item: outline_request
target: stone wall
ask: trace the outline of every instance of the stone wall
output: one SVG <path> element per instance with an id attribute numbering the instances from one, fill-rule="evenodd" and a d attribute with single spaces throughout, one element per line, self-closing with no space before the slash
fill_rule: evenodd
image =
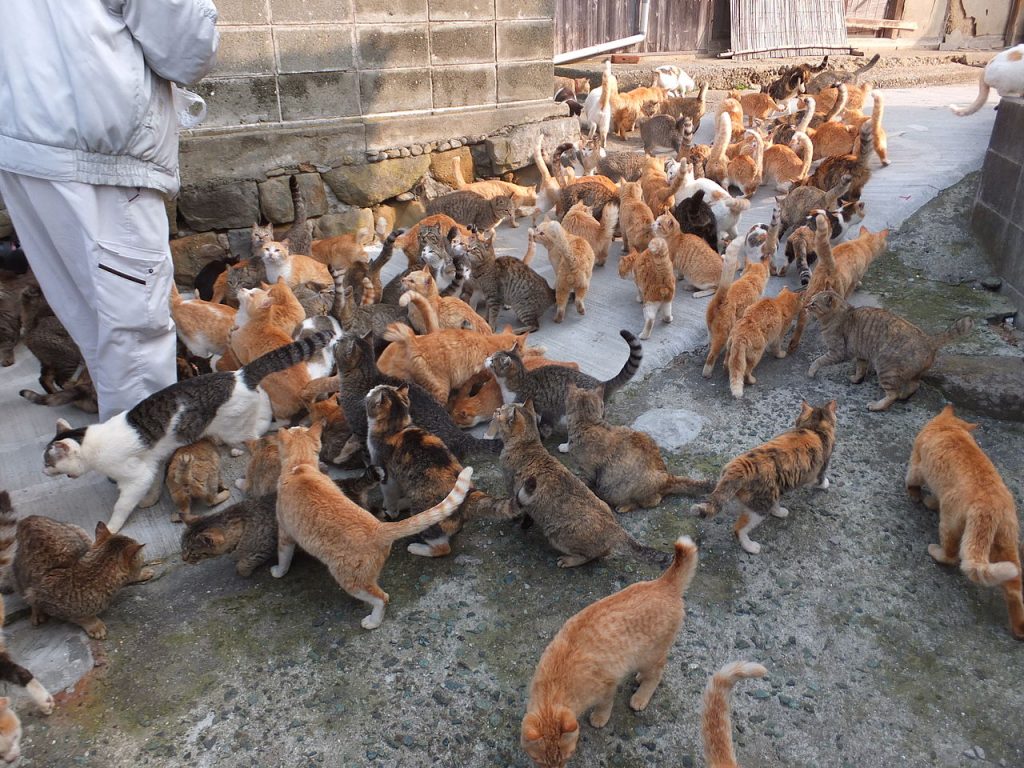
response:
<path id="1" fill-rule="evenodd" d="M 996 119 L 982 171 L 982 178 L 972 214 L 972 227 L 987 248 L 998 272 L 1004 280 L 1004 287 L 1012 296 L 1019 309 L 1024 310 L 1024 100 L 1017 98 L 1003 98 L 999 103 Z"/>

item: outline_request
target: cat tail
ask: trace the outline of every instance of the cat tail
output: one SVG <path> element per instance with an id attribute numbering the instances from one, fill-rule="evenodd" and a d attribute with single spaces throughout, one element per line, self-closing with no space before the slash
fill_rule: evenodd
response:
<path id="1" fill-rule="evenodd" d="M 681 597 L 686 591 L 696 571 L 698 564 L 698 547 L 689 536 L 684 535 L 677 539 L 674 546 L 674 557 L 672 563 L 659 579 L 673 587 L 673 591 Z"/>
<path id="2" fill-rule="evenodd" d="M 618 374 L 613 378 L 603 383 L 605 387 L 604 396 L 605 400 L 631 380 L 639 369 L 643 356 L 642 345 L 635 335 L 624 329 L 618 333 L 629 345 L 630 351 L 629 357 Z"/>
<path id="3" fill-rule="evenodd" d="M 694 497 L 706 493 L 711 492 L 715 486 L 715 482 L 704 480 L 697 480 L 682 476 L 676 476 L 670 475 L 664 482 L 659 490 L 660 495 L 682 495 Z"/>
<path id="4" fill-rule="evenodd" d="M 553 178 L 551 173 L 543 156 L 543 146 L 544 134 L 538 134 L 537 141 L 533 156 L 535 166 L 542 179 L 542 186 Z M 557 162 L 557 153 L 556 155 L 556 164 Z"/>
<path id="5" fill-rule="evenodd" d="M 13 561 L 18 521 L 8 491 L 0 491 L 0 574 L 6 576 Z M 3 612 L 2 602 L 0 598 L 0 612 Z M 2 627 L 2 619 L 0 619 L 0 627 Z M 0 577 L 0 581 L 6 580 Z"/>
<path id="6" fill-rule="evenodd" d="M 440 326 L 437 314 L 427 298 L 411 290 L 403 294 L 399 300 L 399 304 L 407 308 L 409 304 L 413 304 L 419 309 L 423 322 L 425 335 L 438 331 Z"/>
<path id="7" fill-rule="evenodd" d="M 710 768 L 730 768 L 737 765 L 733 745 L 730 709 L 730 695 L 736 680 L 755 677 L 762 677 L 767 674 L 767 669 L 758 663 L 740 661 L 727 664 L 709 678 L 704 694 L 701 728 L 706 762 Z"/>
<path id="8" fill-rule="evenodd" d="M 960 569 L 971 581 L 984 586 L 996 586 L 1020 577 L 1020 570 L 1016 564 L 1010 561 L 989 562 L 990 553 L 997 530 L 990 524 L 980 524 L 981 514 L 969 514 L 960 544 Z M 976 513 L 981 510 L 971 510 Z"/>
<path id="9" fill-rule="evenodd" d="M 305 204 L 300 191 L 296 175 L 291 175 L 289 181 L 290 192 L 293 204 L 294 214 L 293 221 L 297 224 L 301 223 L 304 226 L 307 216 Z"/>
<path id="10" fill-rule="evenodd" d="M 619 205 L 616 203 L 607 203 L 603 209 L 601 218 L 602 234 L 602 241 L 606 242 L 610 245 L 614 239 L 614 232 L 619 220 Z"/>
<path id="11" fill-rule="evenodd" d="M 737 264 L 737 260 L 735 254 L 731 252 L 731 248 L 726 250 L 723 258 L 722 270 L 718 286 L 711 300 L 707 309 L 708 318 L 714 315 L 720 310 L 721 306 L 725 301 L 729 290 L 734 280 Z"/>
<path id="12" fill-rule="evenodd" d="M 858 77 L 873 68 L 877 64 L 880 59 L 880 54 L 876 53 L 867 63 L 853 72 L 853 79 L 855 83 Z"/>
<path id="13" fill-rule="evenodd" d="M 474 519 L 507 520 L 519 515 L 519 511 L 509 504 L 507 499 L 498 499 L 478 490 L 472 490 L 466 497 L 463 507 L 464 520 L 468 521 Z"/>
<path id="14" fill-rule="evenodd" d="M 958 116 L 967 116 L 975 113 L 981 109 L 988 99 L 990 91 L 990 87 L 985 80 L 985 72 L 982 68 L 979 78 L 979 92 L 978 96 L 974 102 L 966 108 L 962 108 L 950 105 L 951 110 Z"/>
<path id="15" fill-rule="evenodd" d="M 860 166 L 866 167 L 869 159 L 874 151 L 874 134 L 871 121 L 867 120 L 861 127 L 860 134 L 860 145 L 858 153 L 858 162 Z"/>
<path id="16" fill-rule="evenodd" d="M 390 342 L 396 342 L 405 343 L 415 338 L 416 335 L 414 329 L 403 323 L 390 323 L 383 334 L 383 338 Z"/>
<path id="17" fill-rule="evenodd" d="M 692 505 L 690 512 L 704 518 L 712 518 L 721 512 L 725 505 L 735 497 L 737 493 L 745 484 L 745 479 L 740 473 L 732 472 L 728 466 L 705 503 Z M 735 348 L 735 339 L 732 344 Z"/>
<path id="18" fill-rule="evenodd" d="M 457 511 L 472 487 L 471 481 L 473 473 L 473 467 L 466 467 L 460 473 L 454 486 L 447 496 L 438 504 L 420 513 L 398 522 L 381 523 L 378 529 L 378 538 L 385 543 L 390 544 L 400 539 L 418 534 L 448 518 Z"/>
<path id="19" fill-rule="evenodd" d="M 370 263 L 369 270 L 371 274 L 379 275 L 382 270 L 392 257 L 396 240 L 405 233 L 405 229 L 395 228 L 387 237 L 383 243 L 381 253 Z"/>
<path id="20" fill-rule="evenodd" d="M 949 326 L 946 331 L 931 337 L 934 348 L 937 350 L 970 333 L 975 323 L 971 317 L 962 317 Z"/>
<path id="21" fill-rule="evenodd" d="M 307 360 L 330 343 L 334 335 L 332 331 L 322 331 L 273 350 L 263 355 L 244 366 L 240 370 L 241 379 L 248 388 L 255 389 L 264 378 L 273 373 L 287 369 L 299 363 Z"/>

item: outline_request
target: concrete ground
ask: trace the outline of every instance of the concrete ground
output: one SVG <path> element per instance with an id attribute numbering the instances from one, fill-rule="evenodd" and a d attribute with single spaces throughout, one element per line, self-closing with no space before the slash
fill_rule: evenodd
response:
<path id="1" fill-rule="evenodd" d="M 675 470 L 712 478 L 728 458 L 790 426 L 801 401 L 839 400 L 840 427 L 829 492 L 800 491 L 789 497 L 790 518 L 765 522 L 754 537 L 764 545 L 760 556 L 745 555 L 731 535 L 731 515 L 706 522 L 686 517 L 689 500 L 670 499 L 658 509 L 623 516 L 623 524 L 640 539 L 664 550 L 682 532 L 697 538 L 702 565 L 687 597 L 688 616 L 652 705 L 639 716 L 628 710 L 629 685 L 621 689 L 611 721 L 602 732 L 584 725 L 576 766 L 702 766 L 697 711 L 706 676 L 726 661 L 745 658 L 766 664 L 770 677 L 740 684 L 733 702 L 737 751 L 744 766 L 1024 766 L 1024 739 L 1015 724 L 1024 702 L 1015 672 L 1022 647 L 1010 637 L 1000 596 L 932 563 L 924 548 L 936 538 L 936 515 L 910 503 L 901 485 L 913 435 L 942 406 L 943 395 L 929 386 L 885 415 L 865 410 L 879 393 L 873 379 L 856 388 L 847 382 L 848 366 L 834 366 L 809 382 L 803 374 L 821 344 L 815 329 L 790 359 L 765 361 L 743 401 L 731 399 L 724 377 L 700 378 L 706 301 L 678 295 L 673 326 L 658 327 L 646 348 L 641 380 L 614 399 L 610 418 L 652 431 Z M 186 567 L 174 555 L 178 534 L 166 498 L 158 509 L 136 511 L 125 530 L 164 562 L 158 581 L 126 589 L 104 617 L 111 634 L 104 643 L 86 643 L 79 631 L 54 623 L 35 630 L 19 619 L 6 630 L 11 650 L 59 696 L 56 713 L 41 719 L 22 701 L 25 766 L 251 766 L 527 766 L 517 740 L 530 675 L 546 643 L 566 618 L 593 601 L 657 571 L 627 560 L 611 560 L 564 572 L 538 533 L 507 524 L 480 523 L 460 534 L 452 557 L 428 562 L 396 548 L 381 578 L 392 599 L 383 627 L 369 634 L 357 624 L 365 610 L 337 588 L 321 564 L 301 556 L 283 581 L 263 569 L 247 582 L 224 560 Z M 993 119 L 990 109 L 960 120 L 942 106 L 972 99 L 971 86 L 885 92 L 892 166 L 878 171 L 865 190 L 869 228 L 902 227 L 869 274 L 858 300 L 890 306 L 934 333 L 965 312 L 980 319 L 979 328 L 950 352 L 1021 357 L 1020 336 L 983 320 L 1012 313 L 1004 299 L 977 286 L 988 268 L 968 232 L 966 218 L 977 177 L 959 180 L 979 167 Z M 116 490 L 102 478 L 54 481 L 41 476 L 41 454 L 56 413 L 20 401 L 16 390 L 32 382 L 32 358 L 22 350 L 17 365 L 0 373 L 7 429 L 0 441 L 0 466 L 20 514 L 46 513 L 90 527 L 108 515 Z M 546 321 L 534 341 L 603 379 L 615 374 L 626 355 L 616 330 L 642 326 L 630 282 L 619 280 L 611 262 L 595 279 L 585 319 L 570 311 L 562 326 Z M 976 414 L 966 400 L 956 404 L 982 426 L 976 434 L 1020 502 L 1024 467 L 1024 426 Z M 501 250 L 521 256 L 525 249 L 525 227 L 500 231 Z M 771 196 L 764 189 L 741 226 L 769 220 Z M 476 464 L 480 486 L 500 493 L 500 472 L 493 463 Z M 229 480 L 239 475 L 239 462 L 225 463 Z M 88 419 L 73 411 L 62 414 L 79 424 Z M 101 664 L 74 684 L 93 659 Z"/>

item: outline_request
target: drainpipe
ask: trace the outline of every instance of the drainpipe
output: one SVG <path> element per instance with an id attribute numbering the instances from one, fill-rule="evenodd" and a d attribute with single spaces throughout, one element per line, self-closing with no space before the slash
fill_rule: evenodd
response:
<path id="1" fill-rule="evenodd" d="M 599 44 L 580 49 L 559 54 L 553 57 L 553 64 L 559 65 L 595 56 L 604 53 L 628 47 L 645 41 L 647 34 L 650 0 L 639 0 L 639 11 L 638 28 L 636 34 L 628 37 Z"/>

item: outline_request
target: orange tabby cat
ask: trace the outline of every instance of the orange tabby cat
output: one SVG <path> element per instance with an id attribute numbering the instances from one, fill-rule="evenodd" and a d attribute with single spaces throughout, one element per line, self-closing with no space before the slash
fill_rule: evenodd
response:
<path id="1" fill-rule="evenodd" d="M 801 294 L 789 291 L 787 286 L 775 297 L 763 299 L 752 305 L 734 325 L 729 337 L 729 363 L 730 388 L 734 398 L 742 398 L 744 385 L 757 383 L 753 373 L 768 348 L 780 359 L 788 354 L 782 348 L 782 339 L 801 309 Z"/>
<path id="2" fill-rule="evenodd" d="M 365 243 L 372 241 L 373 233 L 365 228 L 360 228 L 357 232 L 344 234 L 329 238 L 314 240 L 311 244 L 311 250 L 312 258 L 321 263 L 339 270 L 348 270 L 355 261 L 369 262 L 365 247 Z"/>
<path id="3" fill-rule="evenodd" d="M 546 221 L 530 231 L 530 237 L 545 246 L 548 252 L 548 258 L 555 272 L 555 298 L 556 310 L 553 322 L 563 322 L 570 293 L 574 295 L 575 307 L 579 315 L 585 315 L 585 298 L 589 288 L 595 262 L 594 252 L 587 240 L 582 237 L 567 233 L 558 221 Z"/>
<path id="4" fill-rule="evenodd" d="M 609 249 L 614 238 L 614 233 L 619 217 L 619 210 L 617 205 L 611 204 L 605 204 L 600 221 L 594 217 L 590 208 L 582 200 L 573 205 L 561 220 L 561 225 L 567 233 L 584 238 L 590 245 L 594 253 L 596 266 L 603 266 L 607 259 Z"/>
<path id="5" fill-rule="evenodd" d="M 466 429 L 490 420 L 497 408 L 504 404 L 504 398 L 500 386 L 490 370 L 483 370 L 453 392 L 448 404 L 448 409 L 456 426 Z M 537 354 L 528 355 L 521 359 L 527 371 L 549 365 L 558 365 L 579 371 L 578 362 L 554 361 Z"/>
<path id="6" fill-rule="evenodd" d="M 619 220 L 624 252 L 631 250 L 646 250 L 652 235 L 651 226 L 655 219 L 653 213 L 643 200 L 642 195 L 642 188 L 639 182 L 628 182 L 623 179 L 619 183 L 619 201 L 620 205 Z"/>
<path id="7" fill-rule="evenodd" d="M 704 176 L 709 179 L 722 185 L 725 180 L 728 168 L 728 159 L 726 154 L 732 135 L 732 125 L 729 114 L 720 113 L 717 118 L 715 139 L 704 161 Z M 742 126 L 736 135 L 742 134 Z M 692 163 L 694 158 L 690 157 Z"/>
<path id="8" fill-rule="evenodd" d="M 578 718 L 591 709 L 589 721 L 594 728 L 603 728 L 609 720 L 618 685 L 626 678 L 635 675 L 639 685 L 628 703 L 634 711 L 644 711 L 661 679 L 668 656 L 685 616 L 683 596 L 695 573 L 698 559 L 697 547 L 687 535 L 676 540 L 674 561 L 659 579 L 636 583 L 585 608 L 567 621 L 544 651 L 531 682 L 529 702 L 521 727 L 521 745 L 535 764 L 544 768 L 563 768 L 577 748 L 580 732 Z"/>
<path id="9" fill-rule="evenodd" d="M 746 132 L 751 138 L 754 144 L 753 155 L 747 154 L 740 154 L 728 162 L 725 181 L 722 185 L 728 190 L 730 186 L 735 186 L 743 190 L 744 196 L 748 198 L 752 197 L 763 181 L 763 170 L 764 142 L 759 132 L 754 129 Z"/>
<path id="10" fill-rule="evenodd" d="M 810 140 L 804 132 L 797 132 L 790 143 L 793 147 L 776 144 L 771 145 L 764 151 L 763 162 L 763 183 L 769 185 L 775 184 L 776 191 L 781 192 L 787 191 L 790 185 L 805 178 L 809 174 L 812 161 L 813 148 Z M 793 149 L 799 147 L 800 155 Z"/>
<path id="11" fill-rule="evenodd" d="M 451 493 L 439 504 L 400 522 L 381 522 L 346 496 L 327 475 L 319 471 L 320 423 L 310 428 L 295 427 L 276 433 L 281 445 L 281 473 L 278 488 L 278 563 L 270 569 L 274 578 L 281 578 L 288 573 L 296 545 L 326 565 L 337 582 L 347 593 L 371 606 L 373 611 L 360 622 L 365 629 L 375 629 L 380 626 L 389 597 L 378 585 L 378 578 L 395 541 L 421 532 L 450 516 L 458 509 L 470 487 L 473 468 L 463 469 Z"/>
<path id="12" fill-rule="evenodd" d="M 745 129 L 744 122 L 744 114 L 743 107 L 740 101 L 730 95 L 720 103 L 718 114 L 720 115 L 725 114 L 729 116 L 732 135 L 737 136 L 743 133 Z"/>
<path id="13" fill-rule="evenodd" d="M 721 256 L 702 238 L 696 235 L 682 233 L 677 220 L 670 214 L 664 214 L 656 220 L 654 227 L 655 235 L 663 239 L 666 243 L 676 276 L 685 280 L 698 290 L 692 295 L 696 298 L 711 295 L 719 281 L 722 265 Z"/>
<path id="14" fill-rule="evenodd" d="M 729 708 L 729 699 L 733 685 L 739 679 L 763 677 L 767 674 L 766 668 L 759 664 L 739 661 L 726 664 L 708 680 L 703 697 L 702 730 L 705 757 L 709 768 L 739 768 L 734 752 L 732 734 L 732 726 Z"/>
<path id="15" fill-rule="evenodd" d="M 325 286 L 333 285 L 333 280 L 326 265 L 308 256 L 290 253 L 287 241 L 278 242 L 270 241 L 261 246 L 258 254 L 264 264 L 268 282 L 275 283 L 282 277 L 291 288 L 310 282 Z"/>
<path id="16" fill-rule="evenodd" d="M 940 564 L 956 566 L 973 582 L 985 586 L 1001 586 L 1009 614 L 1011 631 L 1016 638 L 1024 641 L 1024 603 L 1022 593 L 1019 520 L 1013 497 L 995 466 L 969 433 L 978 427 L 956 417 L 951 403 L 924 426 L 915 440 L 906 477 L 906 489 L 913 500 L 922 500 L 922 487 L 927 487 L 930 493 L 923 496 L 925 507 L 938 511 L 940 543 L 928 545 L 928 553 Z"/>
<path id="17" fill-rule="evenodd" d="M 413 381 L 424 387 L 442 404 L 447 403 L 450 392 L 463 384 L 483 368 L 486 358 L 495 352 L 507 350 L 515 344 L 521 351 L 525 346 L 526 334 L 516 336 L 508 326 L 502 333 L 488 335 L 462 329 L 443 329 L 425 336 L 416 336 L 412 328 L 396 323 L 389 326 L 384 335 L 385 340 L 392 342 L 378 358 L 378 368 L 386 375 Z"/>
<path id="18" fill-rule="evenodd" d="M 215 355 L 223 355 L 228 345 L 228 338 L 235 321 L 236 310 L 228 305 L 204 301 L 200 299 L 184 300 L 179 293 L 176 284 L 172 283 L 170 301 L 170 309 L 178 336 L 192 354 L 198 357 L 209 358 Z"/>
<path id="19" fill-rule="evenodd" d="M 678 173 L 670 182 L 664 170 L 662 162 L 656 158 L 650 157 L 640 179 L 643 195 L 643 199 L 652 212 L 656 215 L 666 212 L 674 205 L 674 196 L 683 185 L 686 180 L 684 174 Z"/>
<path id="20" fill-rule="evenodd" d="M 676 279 L 666 240 L 659 237 L 651 240 L 647 250 L 641 252 L 631 251 L 620 259 L 618 270 L 621 279 L 632 273 L 637 287 L 637 300 L 643 304 L 644 327 L 639 338 L 645 340 L 650 337 L 656 319 L 660 315 L 664 323 L 672 323 L 672 302 L 674 298 Z"/>
<path id="21" fill-rule="evenodd" d="M 400 280 L 406 291 L 399 299 L 399 304 L 408 308 L 410 321 L 418 333 L 431 332 L 426 329 L 429 321 L 421 307 L 424 301 L 428 305 L 437 328 L 461 328 L 468 327 L 479 333 L 490 334 L 492 328 L 466 302 L 454 296 L 440 296 L 437 286 L 428 266 L 412 271 Z M 420 297 L 423 302 L 415 301 Z"/>

